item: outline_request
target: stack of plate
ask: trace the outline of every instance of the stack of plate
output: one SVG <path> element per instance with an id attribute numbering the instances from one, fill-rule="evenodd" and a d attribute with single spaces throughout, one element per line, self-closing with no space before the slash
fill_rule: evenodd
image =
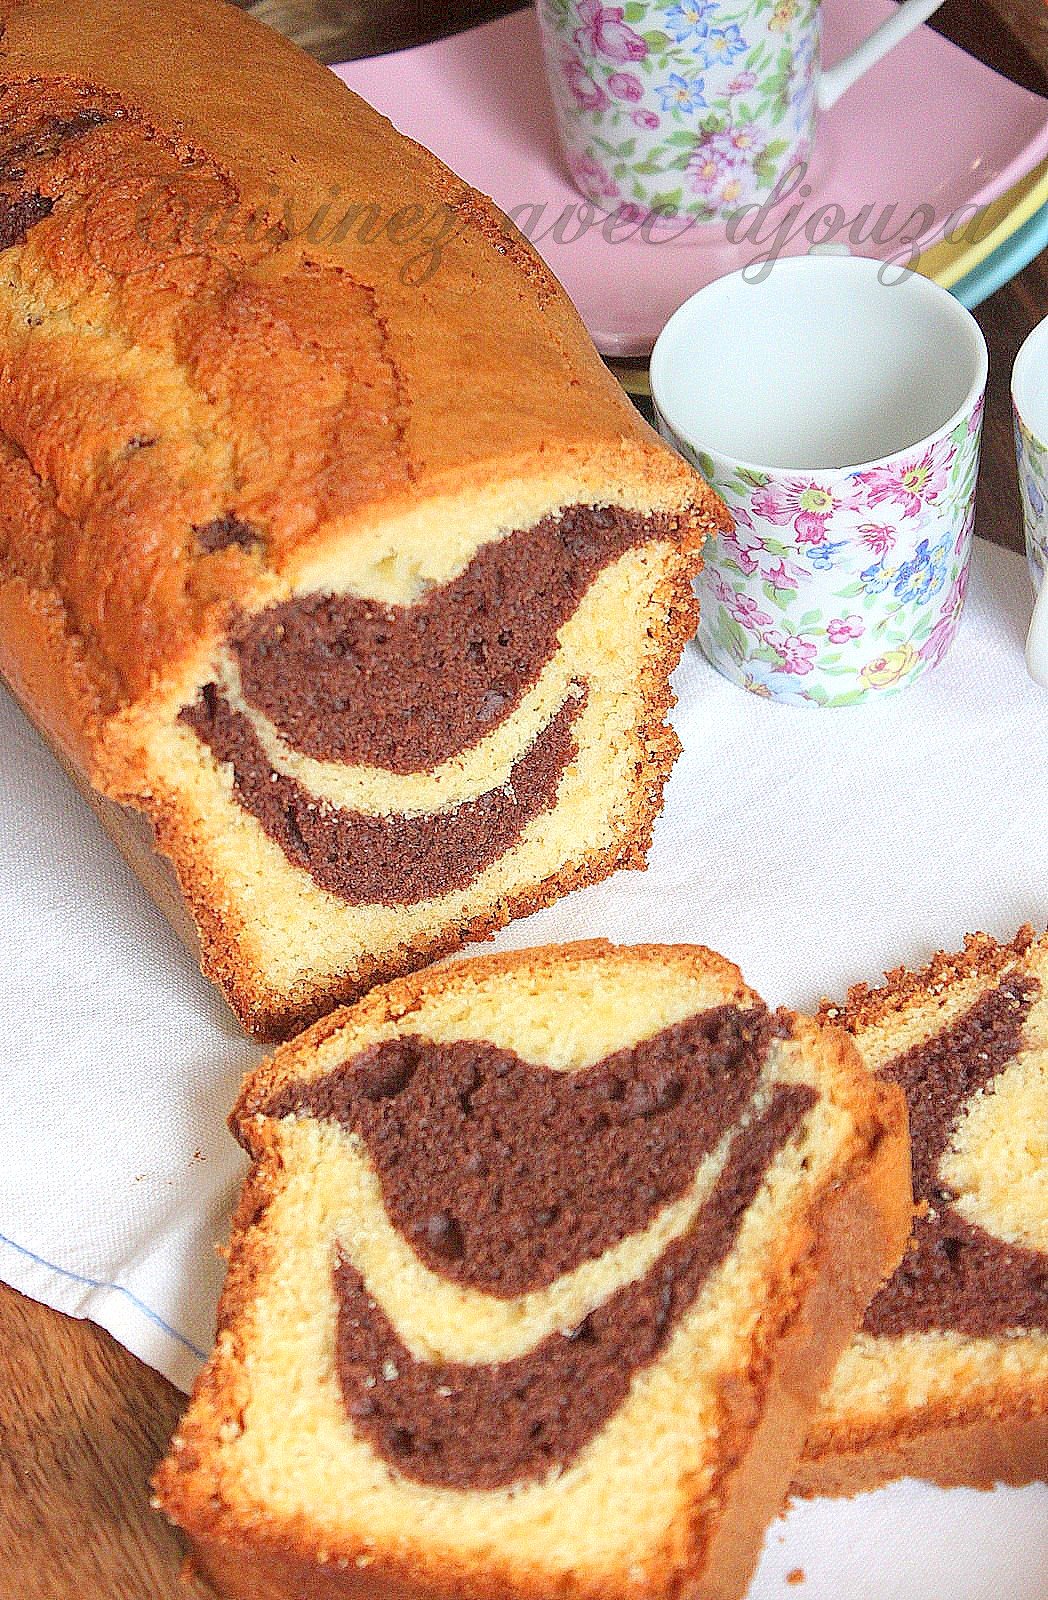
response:
<path id="1" fill-rule="evenodd" d="M 1003 78 L 930 29 L 922 26 L 881 62 L 822 119 L 815 158 L 806 177 L 811 192 L 790 217 L 781 255 L 804 254 L 825 228 L 827 215 L 843 219 L 828 247 L 897 260 L 902 239 L 917 267 L 974 307 L 1048 246 L 1048 101 Z M 427 146 L 468 182 L 492 196 L 533 242 L 571 295 L 598 348 L 633 391 L 644 392 L 648 354 L 664 322 L 688 296 L 714 278 L 761 257 L 795 203 L 790 198 L 728 239 L 724 224 L 695 224 L 682 233 L 636 230 L 609 243 L 608 220 L 579 197 L 559 160 L 534 13 L 527 9 L 431 45 L 335 67 L 339 76 L 407 134 Z M 892 0 L 826 0 L 825 58 L 832 63 L 893 10 Z"/>

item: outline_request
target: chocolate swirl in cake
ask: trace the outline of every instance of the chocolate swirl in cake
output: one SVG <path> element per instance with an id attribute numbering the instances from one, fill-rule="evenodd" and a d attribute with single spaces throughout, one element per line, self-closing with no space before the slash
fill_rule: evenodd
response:
<path id="1" fill-rule="evenodd" d="M 26 177 L 28 169 L 37 163 L 52 160 L 68 142 L 112 121 L 112 113 L 96 107 L 81 104 L 65 113 L 42 110 L 26 131 L 16 132 L 10 143 L 11 125 L 0 113 L 0 184 L 18 183 Z"/>
<path id="2" fill-rule="evenodd" d="M 1048 1330 L 1048 1254 L 1005 1242 L 963 1216 L 955 1207 L 956 1194 L 939 1180 L 939 1165 L 953 1138 L 959 1118 L 971 1096 L 990 1085 L 1020 1050 L 1023 1026 L 1041 991 L 1036 979 L 1015 974 L 1006 978 L 953 1024 L 895 1059 L 881 1073 L 903 1087 L 909 1105 L 915 1202 L 929 1207 L 915 1222 L 913 1241 L 903 1262 L 869 1307 L 863 1329 L 872 1335 L 899 1335 L 917 1331 L 950 1330 L 976 1337 L 997 1335 L 1009 1329 Z"/>
<path id="3" fill-rule="evenodd" d="M 402 1475 L 427 1484 L 460 1489 L 487 1490 L 545 1477 L 552 1469 L 568 1467 L 626 1399 L 635 1375 L 658 1357 L 714 1270 L 726 1259 L 770 1164 L 815 1102 L 817 1093 L 808 1085 L 777 1085 L 764 1112 L 754 1112 L 734 1135 L 726 1162 L 709 1198 L 685 1231 L 668 1245 L 646 1274 L 614 1291 L 570 1333 L 554 1332 L 521 1357 L 494 1364 L 428 1363 L 412 1356 L 344 1253 L 335 1266 L 335 1290 L 338 1306 L 336 1368 L 346 1408 L 355 1429 Z M 522 1245 L 522 1236 L 503 1215 L 502 1249 L 511 1257 Z M 563 1151 L 538 1143 L 534 1155 L 557 1161 Z"/>
<path id="4" fill-rule="evenodd" d="M 487 867 L 515 845 L 530 820 L 553 808 L 562 772 L 577 753 L 571 729 L 585 699 L 570 699 L 512 768 L 507 783 L 449 810 L 416 815 L 372 815 L 344 810 L 317 799 L 296 780 L 274 770 L 248 717 L 235 709 L 213 684 L 208 684 L 197 702 L 179 714 L 220 762 L 232 765 L 235 800 L 257 821 L 293 865 L 307 872 L 318 886 L 350 904 L 411 905 L 466 887 Z"/>
<path id="5" fill-rule="evenodd" d="M 31 229 L 50 215 L 54 206 L 54 199 L 37 192 L 32 192 L 11 196 L 0 194 L 0 252 L 25 242 Z"/>
<path id="6" fill-rule="evenodd" d="M 317 760 L 370 765 L 401 774 L 428 770 L 476 744 L 513 712 L 557 649 L 557 636 L 598 574 L 630 548 L 676 533 L 673 516 L 577 505 L 504 538 L 482 545 L 461 575 L 408 606 L 390 606 L 348 594 L 318 594 L 286 601 L 242 621 L 231 638 L 246 702 L 267 717 L 290 747 Z"/>
<path id="7" fill-rule="evenodd" d="M 572 1461 L 623 1403 L 636 1373 L 656 1359 L 709 1277 L 728 1254 L 770 1163 L 818 1097 L 808 1085 L 775 1085 L 767 1096 L 755 1099 L 775 1025 L 759 1003 L 748 1009 L 725 1005 L 700 1012 L 578 1071 L 554 1071 L 485 1041 L 434 1042 L 420 1035 L 384 1040 L 311 1082 L 290 1084 L 266 1106 L 267 1116 L 307 1115 L 336 1122 L 361 1139 L 379 1179 L 389 1220 L 437 1275 L 506 1300 L 543 1288 L 647 1227 L 664 1207 L 686 1194 L 702 1162 L 728 1136 L 728 1151 L 708 1197 L 642 1276 L 611 1291 L 573 1330 L 554 1332 L 518 1357 L 498 1362 L 429 1362 L 413 1356 L 342 1247 L 334 1269 L 337 1322 L 336 1371 L 352 1426 L 401 1474 L 427 1484 L 484 1490 L 543 1477 Z"/>
<path id="8" fill-rule="evenodd" d="M 192 530 L 200 547 L 208 554 L 234 547 L 247 551 L 263 543 L 263 537 L 260 529 L 231 512 L 226 512 L 201 525 L 194 525 Z"/>
<path id="9" fill-rule="evenodd" d="M 463 1040 L 438 1045 L 419 1036 L 402 1036 L 378 1044 L 312 1082 L 289 1085 L 266 1109 L 271 1117 L 300 1112 L 335 1121 L 362 1138 L 381 1183 L 384 1205 L 393 1224 L 433 1272 L 505 1299 L 542 1287 L 645 1227 L 664 1205 L 683 1196 L 700 1163 L 747 1108 L 767 1054 L 772 1024 L 766 1009 L 723 1006 L 704 1011 L 578 1072 L 557 1072 L 485 1042 Z"/>
<path id="10" fill-rule="evenodd" d="M 87 106 L 81 106 L 64 115 L 41 111 L 25 130 L 17 131 L 17 120 L 0 112 L 0 252 L 25 243 L 31 230 L 52 214 L 58 197 L 47 184 L 42 191 L 27 179 L 31 171 L 52 162 L 66 144 L 112 120 L 107 112 Z"/>

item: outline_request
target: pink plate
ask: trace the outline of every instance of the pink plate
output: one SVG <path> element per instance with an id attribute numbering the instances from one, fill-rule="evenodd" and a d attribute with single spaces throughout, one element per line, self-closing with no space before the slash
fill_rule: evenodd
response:
<path id="1" fill-rule="evenodd" d="M 572 297 L 599 349 L 608 356 L 646 356 L 667 318 L 690 294 L 716 277 L 768 254 L 768 242 L 785 220 L 794 232 L 780 253 L 803 254 L 840 217 L 833 247 L 898 259 L 901 239 L 923 251 L 946 234 L 961 235 L 977 210 L 1003 194 L 1048 155 L 1048 102 L 995 73 L 926 27 L 918 29 L 823 117 L 807 195 L 800 189 L 761 219 L 748 218 L 756 237 L 728 239 L 724 223 L 646 230 L 610 224 L 572 188 L 557 151 L 534 14 L 527 9 L 428 46 L 335 67 L 343 81 L 507 211 L 539 249 Z M 826 0 L 826 60 L 832 63 L 894 9 L 892 0 Z"/>

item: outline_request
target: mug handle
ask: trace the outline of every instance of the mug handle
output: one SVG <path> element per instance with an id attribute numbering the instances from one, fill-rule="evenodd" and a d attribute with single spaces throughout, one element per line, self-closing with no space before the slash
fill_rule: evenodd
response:
<path id="1" fill-rule="evenodd" d="M 1041 687 L 1048 688 L 1048 573 L 1042 579 L 1026 641 L 1026 663 L 1030 675 Z"/>
<path id="2" fill-rule="evenodd" d="M 843 59 L 821 74 L 818 89 L 818 105 L 823 111 L 832 107 L 851 86 L 904 38 L 940 7 L 944 0 L 902 0 L 894 14 L 890 17 Z"/>

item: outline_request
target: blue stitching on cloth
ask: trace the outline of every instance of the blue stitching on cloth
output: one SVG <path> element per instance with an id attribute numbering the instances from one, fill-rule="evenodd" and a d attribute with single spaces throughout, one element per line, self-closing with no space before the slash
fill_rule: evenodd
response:
<path id="1" fill-rule="evenodd" d="M 93 1279 L 57 1265 L 0 1233 L 0 1244 L 6 1245 L 28 1259 L 66 1278 L 91 1289 L 112 1291 L 123 1296 L 140 1312 L 164 1332 L 184 1346 L 201 1361 L 206 1360 L 206 1352 L 198 1348 L 185 1336 L 169 1325 L 154 1311 L 129 1290 L 118 1284 Z"/>

